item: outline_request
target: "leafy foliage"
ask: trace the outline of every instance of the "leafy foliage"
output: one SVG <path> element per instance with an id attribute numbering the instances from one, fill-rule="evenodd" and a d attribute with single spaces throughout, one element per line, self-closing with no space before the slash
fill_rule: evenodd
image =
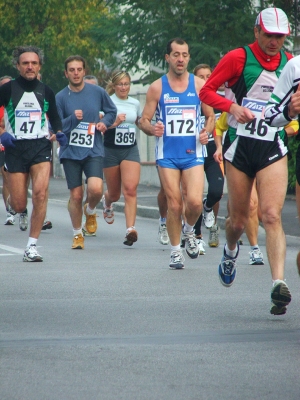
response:
<path id="1" fill-rule="evenodd" d="M 111 43 L 111 63 L 127 69 L 138 69 L 139 59 L 144 64 L 165 68 L 164 59 L 166 44 L 172 37 L 182 37 L 189 43 L 191 55 L 191 68 L 200 63 L 216 64 L 222 55 L 231 49 L 253 41 L 253 29 L 255 17 L 251 0 L 217 0 L 213 1 L 209 0 L 196 1 L 192 0 L 173 0 L 172 2 L 164 0 L 153 0 L 149 2 L 137 0 L 114 0 L 107 3 L 111 12 L 107 17 L 100 14 L 95 17 L 95 23 L 91 31 L 98 43 L 104 43 L 105 47 L 109 47 L 107 43 Z M 116 63 L 113 57 L 116 52 L 123 55 Z"/>
<path id="2" fill-rule="evenodd" d="M 87 60 L 90 70 L 87 72 L 92 73 L 95 69 L 99 70 L 97 59 L 103 57 L 105 53 L 105 48 L 96 49 L 95 43 L 87 31 L 90 26 L 91 20 L 96 10 L 100 13 L 107 12 L 102 1 L 92 0 L 69 0 L 65 1 L 53 0 L 18 0 L 14 1 L 2 0 L 0 4 L 1 43 L 0 52 L 1 63 L 0 68 L 0 76 L 5 75 L 17 76 L 16 70 L 12 69 L 11 56 L 14 47 L 21 45 L 35 45 L 43 49 L 45 54 L 45 63 L 41 71 L 44 82 L 57 91 L 66 85 L 66 80 L 64 76 L 64 61 L 69 55 L 79 54 Z"/>

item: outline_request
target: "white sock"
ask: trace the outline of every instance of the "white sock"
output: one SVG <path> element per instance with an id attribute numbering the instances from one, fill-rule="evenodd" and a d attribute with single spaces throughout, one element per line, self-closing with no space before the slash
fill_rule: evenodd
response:
<path id="1" fill-rule="evenodd" d="M 192 232 L 194 227 L 194 226 L 189 225 L 186 221 L 183 228 L 183 232 L 185 233 Z"/>
<path id="2" fill-rule="evenodd" d="M 175 246 L 171 246 L 171 252 L 176 251 L 177 251 L 181 250 L 180 245 L 181 244 L 179 244 Z"/>
<path id="3" fill-rule="evenodd" d="M 37 241 L 38 239 L 30 237 L 28 239 L 27 248 L 31 245 L 36 245 L 37 243 Z"/>
<path id="4" fill-rule="evenodd" d="M 76 229 L 73 228 L 73 235 L 76 236 L 80 234 L 82 234 L 82 228 Z"/>
<path id="5" fill-rule="evenodd" d="M 89 203 L 86 208 L 86 212 L 88 215 L 92 215 L 95 214 L 96 210 L 96 208 L 92 209 L 90 208 Z"/>
<path id="6" fill-rule="evenodd" d="M 227 245 L 227 242 L 225 245 L 225 253 L 230 257 L 235 258 L 237 254 L 237 245 L 234 250 L 230 250 Z"/>

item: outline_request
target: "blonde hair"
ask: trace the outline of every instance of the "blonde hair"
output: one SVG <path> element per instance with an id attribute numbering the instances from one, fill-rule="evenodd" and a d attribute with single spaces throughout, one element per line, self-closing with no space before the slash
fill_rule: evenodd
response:
<path id="1" fill-rule="evenodd" d="M 115 93 L 115 89 L 114 86 L 124 78 L 126 77 L 128 78 L 130 83 L 131 83 L 131 79 L 130 74 L 124 71 L 119 71 L 115 73 L 114 73 L 108 82 L 106 89 L 107 93 L 110 95 L 114 94 Z"/>

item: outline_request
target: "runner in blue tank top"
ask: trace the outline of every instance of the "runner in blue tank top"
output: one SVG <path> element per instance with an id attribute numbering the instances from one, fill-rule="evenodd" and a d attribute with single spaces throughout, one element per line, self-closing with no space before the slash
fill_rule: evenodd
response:
<path id="1" fill-rule="evenodd" d="M 184 269 L 184 259 L 180 247 L 181 232 L 185 243 L 185 249 L 188 256 L 193 259 L 197 258 L 199 254 L 198 244 L 194 232 L 194 225 L 202 210 L 202 199 L 204 183 L 204 158 L 206 151 L 205 145 L 208 141 L 208 133 L 214 130 L 214 113 L 212 108 L 202 103 L 202 109 L 206 119 L 206 127 L 201 129 L 200 122 L 200 102 L 197 96 L 205 81 L 188 73 L 187 69 L 190 58 L 188 43 L 179 38 L 168 41 L 167 48 L 166 61 L 169 65 L 168 73 L 151 84 L 147 92 L 146 103 L 140 123 L 141 129 L 148 135 L 156 137 L 156 159 L 160 177 L 167 199 L 168 206 L 167 227 L 171 245 L 171 257 L 169 265 L 171 269 Z M 185 202 L 185 223 L 182 229 L 181 218 L 183 207 L 183 197 Z M 151 126 L 151 121 L 155 113 L 156 123 Z"/>

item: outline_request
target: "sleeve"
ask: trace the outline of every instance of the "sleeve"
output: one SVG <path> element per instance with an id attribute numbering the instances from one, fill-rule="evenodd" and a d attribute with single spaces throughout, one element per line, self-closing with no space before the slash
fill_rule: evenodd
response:
<path id="1" fill-rule="evenodd" d="M 75 115 L 75 113 L 73 113 L 65 118 L 64 117 L 64 102 L 63 97 L 64 99 L 64 94 L 61 92 L 56 95 L 56 101 L 58 113 L 61 120 L 62 125 L 62 129 L 65 134 L 70 133 L 72 129 L 73 129 L 78 125 L 78 121 Z"/>
<path id="2" fill-rule="evenodd" d="M 199 97 L 202 102 L 214 108 L 222 111 L 229 112 L 230 107 L 233 102 L 230 100 L 216 93 L 220 86 L 227 82 L 229 87 L 237 81 L 242 73 L 245 61 L 245 50 L 242 48 L 238 48 L 240 49 L 233 50 L 226 54 L 219 62 L 209 78 L 204 85 L 200 91 Z"/>
<path id="3" fill-rule="evenodd" d="M 228 130 L 227 115 L 226 111 L 225 113 L 224 111 L 219 118 L 217 120 L 215 126 L 215 134 L 216 136 L 220 136 L 222 137 L 224 132 Z"/>
<path id="4" fill-rule="evenodd" d="M 51 128 L 55 133 L 58 131 L 62 131 L 62 123 L 60 117 L 58 113 L 55 96 L 53 91 L 47 85 L 45 88 L 45 96 L 47 100 L 49 103 L 49 108 L 47 112 L 47 115 L 49 119 L 50 125 L 51 123 Z"/>
<path id="5" fill-rule="evenodd" d="M 100 121 L 105 124 L 108 127 L 112 126 L 116 119 L 117 115 L 117 109 L 110 97 L 103 88 L 102 95 L 102 104 L 101 111 L 102 109 L 104 113 L 104 117 Z"/>
<path id="6" fill-rule="evenodd" d="M 292 119 L 288 115 L 288 104 L 290 103 L 290 99 L 293 93 L 295 93 L 300 82 L 300 78 L 296 79 L 295 77 L 299 77 L 300 70 L 297 66 L 295 60 L 299 57 L 296 57 L 287 63 L 283 69 L 281 74 L 276 84 L 273 92 L 265 109 L 265 122 L 271 126 L 284 126 L 288 124 Z"/>

